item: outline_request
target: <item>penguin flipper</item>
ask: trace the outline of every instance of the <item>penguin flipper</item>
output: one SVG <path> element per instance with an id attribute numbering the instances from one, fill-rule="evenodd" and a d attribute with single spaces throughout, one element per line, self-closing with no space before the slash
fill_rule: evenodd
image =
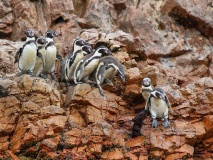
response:
<path id="1" fill-rule="evenodd" d="M 82 60 L 80 60 L 76 66 L 74 72 L 74 80 L 75 84 L 78 84 L 81 79 L 82 79 L 84 70 L 84 61 Z"/>
<path id="2" fill-rule="evenodd" d="M 150 102 L 151 97 L 150 94 L 146 102 L 145 109 L 147 112 L 150 106 L 151 100 Z"/>
<path id="3" fill-rule="evenodd" d="M 166 105 L 167 103 L 167 105 L 170 109 L 171 114 L 173 115 L 173 109 L 172 111 L 171 105 L 167 96 L 165 94 Z"/>
<path id="4" fill-rule="evenodd" d="M 19 58 L 21 55 L 23 48 L 21 47 L 15 54 L 14 56 L 15 58 L 14 64 L 15 62 L 16 64 L 19 60 Z"/>
<path id="5" fill-rule="evenodd" d="M 37 56 L 42 60 L 43 68 L 45 65 L 45 59 L 43 55 L 43 54 L 38 51 L 37 52 Z"/>
<path id="6" fill-rule="evenodd" d="M 59 61 L 61 66 L 62 64 L 63 66 L 64 59 L 57 51 L 56 57 Z"/>

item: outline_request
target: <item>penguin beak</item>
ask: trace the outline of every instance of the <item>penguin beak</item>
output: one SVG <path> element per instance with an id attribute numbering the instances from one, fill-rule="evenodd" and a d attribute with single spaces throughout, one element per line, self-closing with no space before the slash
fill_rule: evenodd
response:
<path id="1" fill-rule="evenodd" d="M 121 75 L 121 78 L 123 82 L 127 81 L 125 79 L 125 75 Z"/>
<path id="2" fill-rule="evenodd" d="M 91 46 L 85 45 L 84 45 L 82 49 L 84 51 L 88 53 L 91 53 L 92 51 L 92 50 Z"/>
<path id="3" fill-rule="evenodd" d="M 112 53 L 109 49 L 105 49 L 105 54 L 108 55 L 112 55 Z"/>
<path id="4" fill-rule="evenodd" d="M 158 97 L 164 101 L 166 101 L 165 97 L 161 94 L 160 93 L 160 97 Z"/>
<path id="5" fill-rule="evenodd" d="M 58 37 L 58 34 L 55 32 L 53 32 L 54 37 Z"/>

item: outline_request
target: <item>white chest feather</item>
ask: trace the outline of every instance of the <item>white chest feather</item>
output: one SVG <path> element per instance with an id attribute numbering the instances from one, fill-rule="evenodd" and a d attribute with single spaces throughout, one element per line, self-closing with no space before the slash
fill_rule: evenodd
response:
<path id="1" fill-rule="evenodd" d="M 33 70 L 33 74 L 37 76 L 42 72 L 43 68 L 43 63 L 41 58 L 37 56 L 36 58 L 36 62 L 35 66 Z M 38 51 L 43 55 L 44 58 L 46 54 L 45 46 L 44 48 L 43 46 L 43 48 Z"/>
<path id="2" fill-rule="evenodd" d="M 90 63 L 85 66 L 84 71 L 83 78 L 90 75 L 97 67 L 99 62 L 99 59 L 93 59 Z"/>
<path id="3" fill-rule="evenodd" d="M 151 98 L 151 105 L 150 110 L 151 114 L 157 118 L 164 118 L 164 115 L 165 117 L 168 113 L 168 107 L 166 103 L 161 99 Z"/>
<path id="4" fill-rule="evenodd" d="M 23 50 L 19 60 L 19 67 L 22 71 L 26 71 L 31 70 L 34 68 L 36 60 L 37 47 L 36 46 L 34 43 L 31 43 L 27 45 L 23 48 Z"/>
<path id="5" fill-rule="evenodd" d="M 110 79 L 108 80 L 112 80 L 115 75 L 116 75 L 117 71 L 117 70 L 111 67 L 111 68 L 105 70 L 105 78 Z"/>
<path id="6" fill-rule="evenodd" d="M 74 70 L 78 62 L 84 57 L 83 52 L 79 52 L 81 53 L 78 53 L 73 61 L 71 66 L 69 66 L 69 64 L 67 64 L 68 68 L 67 66 L 68 71 L 68 75 L 69 79 L 73 79 Z"/>
<path id="7" fill-rule="evenodd" d="M 56 47 L 53 45 L 51 46 L 50 46 L 46 49 L 45 62 L 45 66 L 43 72 L 48 73 L 52 73 L 54 71 L 55 67 L 55 63 L 57 51 Z"/>

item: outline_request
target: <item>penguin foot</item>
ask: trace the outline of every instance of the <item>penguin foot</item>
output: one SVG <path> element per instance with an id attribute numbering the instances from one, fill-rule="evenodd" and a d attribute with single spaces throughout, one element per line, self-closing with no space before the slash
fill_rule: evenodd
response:
<path id="1" fill-rule="evenodd" d="M 29 74 L 31 76 L 33 76 L 33 71 L 30 70 L 26 73 Z"/>
<path id="2" fill-rule="evenodd" d="M 54 73 L 51 73 L 50 75 L 52 79 L 52 80 L 56 81 L 56 79 Z"/>
<path id="3" fill-rule="evenodd" d="M 99 89 L 100 94 L 103 96 L 105 96 L 105 93 L 103 89 Z"/>
<path id="4" fill-rule="evenodd" d="M 163 126 L 167 128 L 170 127 L 170 124 L 167 118 L 165 118 L 163 124 Z"/>
<path id="5" fill-rule="evenodd" d="M 47 77 L 47 75 L 41 74 L 40 73 L 39 77 L 46 79 Z"/>
<path id="6" fill-rule="evenodd" d="M 23 75 L 23 72 L 20 72 L 16 75 L 19 77 Z"/>
<path id="7" fill-rule="evenodd" d="M 159 125 L 158 124 L 157 119 L 153 119 L 152 123 L 152 127 L 155 128 Z"/>

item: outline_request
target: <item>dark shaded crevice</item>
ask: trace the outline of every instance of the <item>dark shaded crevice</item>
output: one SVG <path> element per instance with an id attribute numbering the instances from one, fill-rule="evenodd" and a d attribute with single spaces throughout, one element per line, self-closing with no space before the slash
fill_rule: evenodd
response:
<path id="1" fill-rule="evenodd" d="M 178 6 L 177 6 L 173 8 L 168 15 L 174 19 L 177 23 L 181 25 L 186 29 L 188 28 L 189 29 L 194 28 L 201 32 L 204 37 L 208 38 L 213 36 L 213 29 L 210 24 L 207 23 L 198 17 L 196 17 L 188 12 L 182 8 Z"/>

